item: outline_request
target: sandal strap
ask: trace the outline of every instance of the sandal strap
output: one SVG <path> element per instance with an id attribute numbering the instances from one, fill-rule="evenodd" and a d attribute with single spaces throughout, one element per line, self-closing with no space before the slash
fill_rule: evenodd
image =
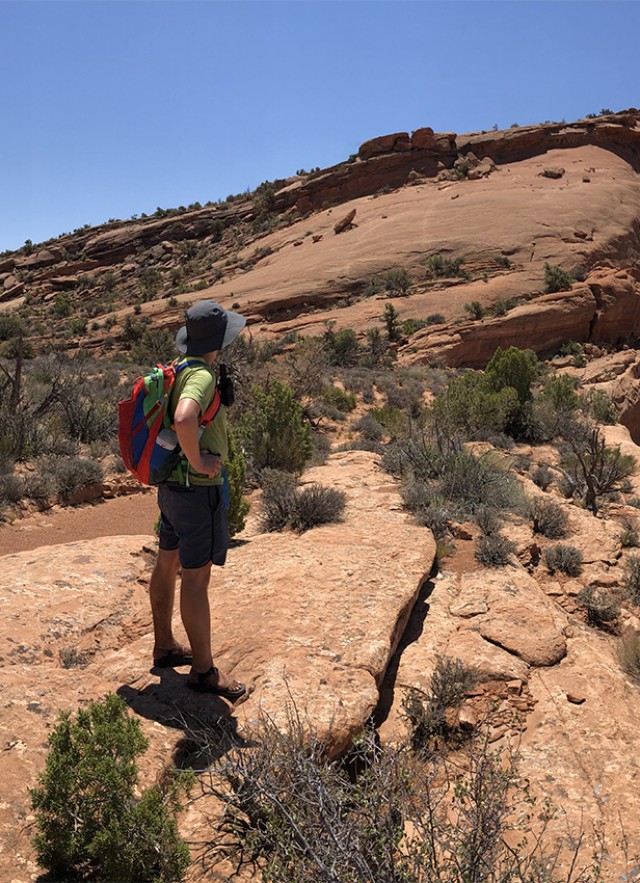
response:
<path id="1" fill-rule="evenodd" d="M 209 677 L 215 677 L 217 681 L 218 675 L 219 674 L 218 669 L 215 665 L 211 665 L 213 666 L 206 672 L 202 673 L 196 671 L 197 679 L 198 683 L 203 683 L 207 681 Z"/>

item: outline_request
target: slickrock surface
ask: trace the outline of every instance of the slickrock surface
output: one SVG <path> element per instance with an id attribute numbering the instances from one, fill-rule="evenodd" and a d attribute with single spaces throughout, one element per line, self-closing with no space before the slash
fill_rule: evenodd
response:
<path id="1" fill-rule="evenodd" d="M 379 730 L 384 741 L 402 738 L 406 729 L 401 717 L 401 702 L 408 686 L 427 689 L 439 654 L 457 658 L 479 671 L 486 692 L 474 701 L 493 722 L 490 738 L 496 751 L 506 751 L 509 745 L 519 751 L 519 771 L 531 780 L 535 794 L 550 797 L 564 815 L 551 829 L 557 833 L 575 832 L 603 823 L 609 849 L 614 857 L 609 870 L 614 873 L 622 857 L 616 843 L 625 828 L 631 856 L 640 850 L 640 796 L 637 789 L 640 767 L 636 749 L 640 715 L 637 689 L 622 672 L 616 656 L 614 637 L 588 627 L 572 598 L 589 580 L 588 567 L 577 581 L 550 575 L 541 563 L 532 576 L 521 566 L 480 570 L 458 576 L 446 571 L 431 584 L 428 612 L 416 641 L 405 648 L 393 677 L 383 684 L 383 692 L 393 690 L 391 711 Z M 592 524 L 586 541 L 598 545 L 598 521 L 591 516 Z M 619 584 L 619 568 L 610 570 L 608 586 Z"/>
<path id="2" fill-rule="evenodd" d="M 316 528 L 304 534 L 261 534 L 254 528 L 231 553 L 227 567 L 214 573 L 211 584 L 215 657 L 220 666 L 248 683 L 250 697 L 232 713 L 240 728 L 256 724 L 262 712 L 283 723 L 292 705 L 335 753 L 342 749 L 378 705 L 378 687 L 435 554 L 435 544 L 428 530 L 414 525 L 402 510 L 396 485 L 378 468 L 375 455 L 363 452 L 333 454 L 326 465 L 305 473 L 305 482 L 318 481 L 348 493 L 344 523 Z M 150 537 L 112 537 L 3 556 L 0 590 L 3 618 L 0 743 L 4 759 L 0 809 L 0 879 L 28 881 L 37 875 L 30 846 L 28 787 L 33 785 L 44 761 L 47 737 L 60 709 L 71 710 L 112 690 L 120 693 L 141 717 L 151 745 L 142 774 L 151 779 L 162 765 L 171 762 L 172 751 L 182 734 L 180 718 L 211 720 L 230 714 L 229 706 L 218 698 L 194 694 L 184 688 L 187 669 L 150 673 L 152 638 L 146 587 L 154 542 Z"/>

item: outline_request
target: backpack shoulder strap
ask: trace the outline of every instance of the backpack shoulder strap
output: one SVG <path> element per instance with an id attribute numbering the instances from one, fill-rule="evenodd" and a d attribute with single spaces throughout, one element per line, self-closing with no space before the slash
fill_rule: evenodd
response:
<path id="1" fill-rule="evenodd" d="M 205 427 L 209 426 L 217 414 L 222 404 L 220 395 L 219 384 L 216 384 L 214 396 L 208 407 L 202 415 L 200 421 L 200 426 Z M 207 367 L 202 361 L 184 356 L 174 362 L 176 375 L 185 368 L 198 366 Z"/>

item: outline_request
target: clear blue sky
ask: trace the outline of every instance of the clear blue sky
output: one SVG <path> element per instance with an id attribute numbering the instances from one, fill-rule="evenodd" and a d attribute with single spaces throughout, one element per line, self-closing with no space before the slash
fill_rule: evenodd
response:
<path id="1" fill-rule="evenodd" d="M 640 4 L 631 0 L 513 0 L 489 2 L 482 0 L 257 0 L 170 0 L 74 0 L 0 0 L 0 249 L 17 248 L 28 238 L 36 242 L 83 225 L 225 196 L 305 168 L 339 163 L 372 136 L 430 125 L 436 130 L 461 132 L 557 119 L 573 120 L 607 106 L 614 110 L 640 105 L 638 46 Z"/>

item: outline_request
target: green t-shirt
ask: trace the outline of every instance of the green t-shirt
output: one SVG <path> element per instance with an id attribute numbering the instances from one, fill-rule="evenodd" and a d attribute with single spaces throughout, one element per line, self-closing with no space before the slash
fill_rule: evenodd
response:
<path id="1" fill-rule="evenodd" d="M 189 361 L 198 361 L 198 364 L 184 368 L 177 374 L 170 401 L 170 414 L 174 414 L 179 401 L 184 398 L 194 399 L 199 405 L 202 416 L 214 398 L 217 380 L 216 372 L 202 359 L 196 356 L 188 356 Z M 224 465 L 228 457 L 228 432 L 225 406 L 221 406 L 213 421 L 204 431 L 200 439 L 200 448 L 220 456 Z M 223 485 L 223 476 L 219 474 L 213 478 L 194 471 L 184 456 L 182 462 L 182 480 L 179 469 L 173 470 L 168 481 L 183 483 L 188 473 L 189 485 Z"/>

